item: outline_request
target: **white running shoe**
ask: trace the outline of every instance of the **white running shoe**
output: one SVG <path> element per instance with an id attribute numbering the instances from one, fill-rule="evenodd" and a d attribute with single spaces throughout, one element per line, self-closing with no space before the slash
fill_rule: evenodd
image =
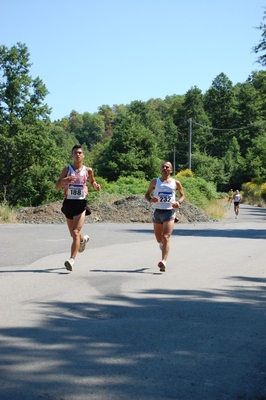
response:
<path id="1" fill-rule="evenodd" d="M 89 240 L 90 239 L 88 235 L 85 235 L 83 240 L 84 241 L 80 242 L 80 246 L 78 251 L 80 252 L 80 253 L 84 251 L 86 247 L 86 245 Z"/>
<path id="2" fill-rule="evenodd" d="M 163 247 L 163 243 L 159 243 L 159 247 L 161 251 Z"/>
<path id="3" fill-rule="evenodd" d="M 163 259 L 162 261 L 159 261 L 158 266 L 161 272 L 165 272 L 166 268 L 166 263 Z"/>
<path id="4" fill-rule="evenodd" d="M 73 269 L 74 264 L 74 260 L 72 259 L 68 259 L 70 260 L 65 261 L 65 264 L 64 262 L 65 267 L 68 271 L 72 271 Z"/>

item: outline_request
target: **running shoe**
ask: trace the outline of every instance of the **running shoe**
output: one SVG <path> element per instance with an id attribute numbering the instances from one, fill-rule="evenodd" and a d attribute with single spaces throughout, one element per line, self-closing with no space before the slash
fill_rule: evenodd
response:
<path id="1" fill-rule="evenodd" d="M 165 272 L 166 268 L 166 264 L 164 260 L 163 260 L 159 262 L 158 265 L 159 268 L 161 272 Z"/>
<path id="2" fill-rule="evenodd" d="M 90 239 L 88 235 L 85 235 L 83 240 L 84 241 L 80 242 L 80 246 L 78 251 L 80 252 L 80 253 L 84 251 L 86 247 L 86 245 L 89 240 Z"/>
<path id="3" fill-rule="evenodd" d="M 69 271 L 72 271 L 73 270 L 74 260 L 72 259 L 68 259 L 70 260 L 65 261 L 64 266 L 65 264 L 65 268 Z"/>

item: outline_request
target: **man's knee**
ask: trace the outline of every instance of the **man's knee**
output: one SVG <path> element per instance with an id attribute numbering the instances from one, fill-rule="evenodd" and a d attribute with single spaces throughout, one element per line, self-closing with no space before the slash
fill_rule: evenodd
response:
<path id="1" fill-rule="evenodd" d="M 76 237 L 80 236 L 80 229 L 76 228 L 75 227 L 72 231 L 72 237 L 74 238 L 78 238 Z"/>
<path id="2" fill-rule="evenodd" d="M 168 241 L 169 240 L 171 235 L 168 233 L 163 233 L 162 236 L 163 240 Z"/>

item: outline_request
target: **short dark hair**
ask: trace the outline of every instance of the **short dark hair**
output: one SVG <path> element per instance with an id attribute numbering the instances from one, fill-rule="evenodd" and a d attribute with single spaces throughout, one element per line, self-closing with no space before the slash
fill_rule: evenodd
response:
<path id="1" fill-rule="evenodd" d="M 73 154 L 73 151 L 77 149 L 81 149 L 84 153 L 84 150 L 80 144 L 75 144 L 72 149 L 71 153 Z"/>

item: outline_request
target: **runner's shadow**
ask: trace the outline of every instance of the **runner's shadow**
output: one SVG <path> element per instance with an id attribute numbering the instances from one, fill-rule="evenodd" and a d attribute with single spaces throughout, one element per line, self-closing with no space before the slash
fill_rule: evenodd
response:
<path id="1" fill-rule="evenodd" d="M 251 277 L 239 276 L 234 276 L 226 278 L 229 279 L 233 279 L 243 281 L 249 282 L 266 283 L 266 278 Z"/>
<path id="2" fill-rule="evenodd" d="M 101 269 L 90 270 L 90 272 L 94 272 L 111 273 L 143 273 L 155 275 L 159 275 L 163 274 L 159 272 L 156 273 L 148 272 L 145 271 L 151 269 L 149 268 L 139 268 L 141 269 L 131 270 L 99 270 Z"/>
<path id="3" fill-rule="evenodd" d="M 10 270 L 0 270 L 0 274 L 5 273 L 25 273 L 29 272 L 34 273 L 52 273 L 62 275 L 68 274 L 68 271 L 61 267 L 59 268 L 51 268 L 39 270 L 22 269 Z M 57 272 L 57 270 L 62 270 L 61 272 Z"/>

